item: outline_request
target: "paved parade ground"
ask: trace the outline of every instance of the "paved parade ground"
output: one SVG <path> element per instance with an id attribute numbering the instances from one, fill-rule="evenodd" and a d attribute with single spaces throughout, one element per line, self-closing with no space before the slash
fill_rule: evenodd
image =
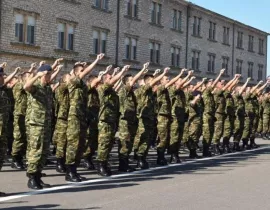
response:
<path id="1" fill-rule="evenodd" d="M 119 174 L 115 172 L 113 176 L 109 178 L 104 178 L 97 176 L 95 171 L 87 171 L 80 167 L 79 172 L 88 179 L 80 184 L 69 184 L 64 181 L 64 176 L 56 172 L 53 165 L 49 165 L 44 171 L 48 176 L 42 179 L 53 186 L 52 188 L 39 191 L 29 191 L 26 185 L 27 179 L 24 171 L 15 171 L 10 168 L 7 162 L 0 173 L 0 181 L 1 191 L 8 193 L 7 197 L 0 198 L 0 209 L 17 210 L 74 209 L 130 209 L 152 209 L 156 210 L 161 209 L 201 209 L 211 209 L 215 210 L 230 209 L 261 210 L 266 209 L 270 209 L 270 183 L 269 179 L 270 169 L 270 141 L 258 140 L 257 142 L 262 146 L 258 149 L 197 160 L 187 160 L 187 153 L 182 155 L 186 160 L 181 164 L 155 168 L 155 153 L 152 149 L 149 158 L 152 167 L 149 170 L 137 171 L 131 174 Z M 112 158 L 113 161 L 112 168 L 116 170 L 116 153 L 113 153 Z"/>

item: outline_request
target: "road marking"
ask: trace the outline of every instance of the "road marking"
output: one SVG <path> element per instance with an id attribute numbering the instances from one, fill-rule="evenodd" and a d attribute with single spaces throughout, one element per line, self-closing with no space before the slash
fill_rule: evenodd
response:
<path id="1" fill-rule="evenodd" d="M 269 149 L 270 147 L 270 146 L 265 146 L 267 147 L 261 147 L 256 149 L 238 152 L 225 154 L 219 156 L 215 156 L 207 158 L 198 159 L 181 163 L 177 164 L 175 164 L 159 167 L 152 168 L 144 170 L 137 171 L 130 173 L 125 173 L 111 176 L 111 177 L 89 180 L 78 183 L 67 184 L 67 185 L 49 188 L 36 191 L 32 191 L 15 195 L 0 198 L 0 202 L 8 201 L 11 200 L 18 199 L 34 195 L 36 195 L 50 192 L 67 189 L 75 187 L 82 185 L 93 183 L 104 182 L 114 179 L 123 177 L 127 177 L 154 171 L 170 168 L 175 167 L 182 166 L 204 161 L 222 158 L 222 157 L 233 156 L 238 155 L 236 154 L 248 153 L 261 150 Z"/>

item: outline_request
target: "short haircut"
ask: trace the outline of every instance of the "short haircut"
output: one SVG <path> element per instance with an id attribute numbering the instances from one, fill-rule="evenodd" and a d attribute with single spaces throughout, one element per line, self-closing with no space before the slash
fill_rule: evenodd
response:
<path id="1" fill-rule="evenodd" d="M 73 68 L 75 73 L 75 70 L 76 72 L 79 67 L 85 68 L 84 67 L 84 65 L 82 64 L 76 64 L 76 66 L 75 64 Z"/>
<path id="2" fill-rule="evenodd" d="M 87 82 L 91 83 L 93 80 L 97 78 L 97 76 L 95 75 L 91 75 L 87 78 Z"/>
<path id="3" fill-rule="evenodd" d="M 154 76 L 150 74 L 148 74 L 144 76 L 144 81 L 145 83 L 150 79 L 154 78 Z"/>
<path id="4" fill-rule="evenodd" d="M 132 76 L 131 74 L 126 74 L 123 78 L 122 80 L 125 85 L 126 85 L 127 81 L 129 77 L 133 77 Z"/>

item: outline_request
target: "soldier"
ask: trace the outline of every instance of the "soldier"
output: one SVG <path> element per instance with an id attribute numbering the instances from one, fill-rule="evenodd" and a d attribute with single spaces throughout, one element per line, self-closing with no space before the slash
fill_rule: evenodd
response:
<path id="1" fill-rule="evenodd" d="M 56 110 L 55 108 L 56 114 L 56 123 L 54 132 L 53 137 L 53 143 L 56 147 L 56 161 L 57 159 L 56 167 L 56 171 L 60 173 L 64 173 L 66 172 L 65 163 L 65 158 L 67 142 L 67 129 L 68 121 L 69 103 L 68 84 L 70 76 L 69 74 L 64 74 L 61 79 L 60 82 L 59 87 L 55 90 Z"/>
<path id="2" fill-rule="evenodd" d="M 264 140 L 263 134 L 262 136 L 263 130 L 263 115 L 264 109 L 263 105 L 264 101 L 266 98 L 264 94 L 260 94 L 262 95 L 258 96 L 259 107 L 259 111 L 258 116 L 259 114 L 259 120 L 258 127 L 256 133 L 257 131 L 257 137 L 262 137 Z"/>
<path id="3" fill-rule="evenodd" d="M 111 75 L 107 74 L 103 76 L 103 84 L 98 88 L 100 104 L 99 119 L 98 130 L 99 128 L 98 143 L 98 152 L 97 156 L 98 166 L 98 174 L 102 176 L 110 176 L 112 173 L 108 165 L 109 154 L 112 148 L 116 131 L 118 125 L 119 115 L 119 99 L 113 87 L 116 83 L 121 77 L 131 66 L 127 65 L 117 74 L 112 78 Z"/>
<path id="4" fill-rule="evenodd" d="M 12 157 L 13 161 L 10 167 L 21 170 L 24 169 L 23 160 L 23 158 L 26 153 L 27 144 L 25 119 L 27 106 L 27 94 L 23 87 L 29 74 L 29 72 L 25 72 L 20 75 L 19 74 L 19 79 L 18 83 L 14 86 L 13 90 L 14 100 L 15 98 L 14 113 L 14 141 L 12 147 Z M 30 71 L 31 71 L 35 68 L 36 64 L 32 63 Z"/>
<path id="5" fill-rule="evenodd" d="M 81 158 L 83 154 L 85 145 L 85 141 L 87 130 L 87 96 L 87 87 L 82 79 L 92 71 L 96 65 L 104 56 L 104 54 L 99 54 L 94 62 L 85 68 L 85 64 L 81 63 L 75 64 L 73 69 L 71 73 L 70 79 L 68 84 L 69 98 L 69 104 L 70 106 L 68 115 L 67 138 L 66 161 L 66 173 L 65 180 L 71 182 L 80 182 L 85 178 L 80 176 L 77 172 L 77 167 L 79 166 Z"/>
<path id="6" fill-rule="evenodd" d="M 138 95 L 138 104 L 137 113 L 139 120 L 138 130 L 135 138 L 134 147 L 134 151 L 138 158 L 137 164 L 139 168 L 144 169 L 149 168 L 146 158 L 153 134 L 153 129 L 155 125 L 155 119 L 156 115 L 155 110 L 155 101 L 153 89 L 154 85 L 156 85 L 169 70 L 169 68 L 165 68 L 164 72 L 160 75 L 155 78 L 151 75 L 145 75 L 144 78 L 145 85 L 140 87 Z"/>
<path id="7" fill-rule="evenodd" d="M 264 139 L 268 139 L 269 137 L 269 131 L 270 115 L 270 95 L 269 93 L 265 93 L 263 96 L 263 101 L 262 105 L 263 109 L 262 116 L 262 129 L 263 127 L 262 134 Z"/>
<path id="8" fill-rule="evenodd" d="M 172 121 L 170 129 L 170 140 L 168 150 L 171 155 L 170 162 L 171 163 L 180 163 L 179 152 L 180 146 L 183 136 L 184 130 L 184 126 L 187 119 L 186 112 L 186 99 L 185 94 L 183 90 L 183 86 L 191 75 L 192 75 L 193 71 L 189 71 L 186 77 L 182 79 L 178 79 L 175 84 L 175 85 L 169 88 L 172 106 Z M 179 78 L 180 78 L 182 74 L 186 71 L 186 69 L 182 69 L 181 73 L 179 74 Z"/>
<path id="9" fill-rule="evenodd" d="M 234 143 L 233 150 L 235 151 L 239 151 L 241 150 L 239 144 L 241 140 L 243 134 L 245 119 L 246 115 L 245 108 L 245 104 L 244 99 L 242 95 L 246 88 L 248 83 L 249 82 L 251 78 L 248 78 L 245 84 L 241 87 L 236 88 L 235 93 L 233 96 L 234 98 L 236 110 L 235 111 L 236 116 L 234 126 L 234 140 L 233 138 Z"/>
<path id="10" fill-rule="evenodd" d="M 136 97 L 134 91 L 134 86 L 137 81 L 142 75 L 147 73 L 147 69 L 150 63 L 145 63 L 141 71 L 139 72 L 133 77 L 130 75 L 125 75 L 123 79 L 122 78 L 123 83 L 123 87 L 119 92 L 120 106 L 120 110 L 121 116 L 120 114 L 119 133 L 119 141 L 120 139 L 119 148 L 119 166 L 118 170 L 124 172 L 131 172 L 135 170 L 129 166 L 129 156 L 131 152 L 138 126 L 137 109 L 137 102 Z"/>
<path id="11" fill-rule="evenodd" d="M 205 89 L 204 89 L 202 97 L 203 99 L 204 104 L 203 121 L 203 134 L 202 132 L 203 138 L 203 157 L 207 157 L 211 156 L 211 151 L 210 153 L 209 148 L 211 144 L 214 133 L 214 122 L 216 121 L 215 116 L 215 105 L 214 96 L 212 92 L 225 70 L 223 68 L 214 82 L 208 82 Z"/>

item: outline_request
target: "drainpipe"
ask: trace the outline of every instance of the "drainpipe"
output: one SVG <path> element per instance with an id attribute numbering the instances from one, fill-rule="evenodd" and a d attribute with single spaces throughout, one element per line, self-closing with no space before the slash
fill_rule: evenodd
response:
<path id="1" fill-rule="evenodd" d="M 119 52 L 118 48 L 119 44 L 119 36 L 120 20 L 120 0 L 117 0 L 117 21 L 116 25 L 117 23 L 116 34 L 116 40 L 115 55 L 115 66 L 118 66 L 118 59 L 119 55 L 118 57 Z"/>
<path id="2" fill-rule="evenodd" d="M 188 56 L 189 44 L 188 46 L 189 40 L 189 26 L 190 10 L 190 4 L 188 4 L 186 14 L 187 12 L 186 29 L 186 53 L 185 64 L 185 68 L 187 68 L 188 62 Z"/>

